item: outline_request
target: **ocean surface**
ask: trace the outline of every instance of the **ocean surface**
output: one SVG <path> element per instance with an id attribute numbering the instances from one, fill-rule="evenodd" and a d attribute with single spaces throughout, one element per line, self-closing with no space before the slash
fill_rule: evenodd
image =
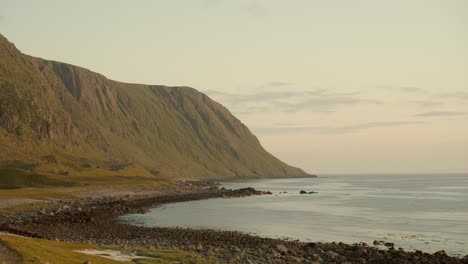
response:
<path id="1" fill-rule="evenodd" d="M 171 204 L 153 208 L 148 213 L 123 216 L 122 220 L 138 225 L 150 226 L 204 228 L 241 231 L 267 237 L 297 239 L 304 241 L 332 241 L 350 243 L 365 242 L 371 245 L 374 240 L 383 240 L 395 243 L 396 248 L 401 247 L 407 250 L 421 250 L 431 253 L 442 249 L 451 255 L 468 256 L 468 175 L 456 174 L 424 175 L 326 175 L 316 178 L 270 179 L 222 183 L 225 188 L 252 187 L 261 190 L 270 190 L 273 195 L 238 198 L 215 199 Z M 299 194 L 300 190 L 319 192 L 316 194 Z"/>

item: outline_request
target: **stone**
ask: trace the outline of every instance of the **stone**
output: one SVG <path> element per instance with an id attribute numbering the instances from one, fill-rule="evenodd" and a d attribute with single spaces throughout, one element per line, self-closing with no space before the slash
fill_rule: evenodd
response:
<path id="1" fill-rule="evenodd" d="M 200 244 L 199 243 L 196 247 L 196 250 L 200 252 L 201 251 L 203 250 L 203 246 Z"/>
<path id="2" fill-rule="evenodd" d="M 394 243 L 386 242 L 384 245 L 387 247 L 394 247 Z"/>
<path id="3" fill-rule="evenodd" d="M 327 251 L 325 254 L 330 257 L 332 258 L 336 258 L 340 256 L 338 253 L 331 251 Z"/>
<path id="4" fill-rule="evenodd" d="M 236 246 L 232 246 L 231 249 L 232 252 L 241 252 L 241 249 L 240 248 Z"/>
<path id="5" fill-rule="evenodd" d="M 209 247 L 204 251 L 204 255 L 209 256 L 207 257 L 213 256 L 215 255 L 213 249 L 210 247 Z"/>
<path id="6" fill-rule="evenodd" d="M 302 191 L 301 189 L 300 194 L 307 194 L 307 192 L 303 190 Z"/>
<path id="7" fill-rule="evenodd" d="M 288 248 L 285 246 L 281 244 L 278 244 L 276 247 L 279 253 L 283 254 L 283 255 L 288 253 Z"/>

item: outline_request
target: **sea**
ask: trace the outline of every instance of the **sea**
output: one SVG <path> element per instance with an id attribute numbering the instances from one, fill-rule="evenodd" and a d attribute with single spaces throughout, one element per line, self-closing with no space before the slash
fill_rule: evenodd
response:
<path id="1" fill-rule="evenodd" d="M 442 250 L 453 256 L 468 256 L 468 174 L 413 174 L 407 175 L 369 174 L 367 175 L 323 175 L 313 178 L 261 179 L 224 182 L 223 187 L 232 189 L 237 188 L 252 187 L 259 190 L 271 191 L 273 195 L 267 195 L 237 198 L 224 198 L 176 203 L 155 207 L 145 214 L 134 214 L 123 216 L 122 220 L 131 224 L 155 227 L 177 227 L 242 231 L 264 237 L 278 238 L 308 242 L 342 242 L 351 244 L 363 242 L 372 245 L 374 240 L 394 243 L 396 248 L 400 247 L 410 251 L 419 250 L 431 253 Z M 312 194 L 300 194 L 301 190 L 308 192 L 317 192 Z"/>

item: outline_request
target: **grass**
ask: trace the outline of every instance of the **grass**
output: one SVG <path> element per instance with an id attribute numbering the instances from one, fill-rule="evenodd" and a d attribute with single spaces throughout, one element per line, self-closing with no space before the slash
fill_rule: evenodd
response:
<path id="1" fill-rule="evenodd" d="M 0 190 L 0 199 L 31 199 L 43 200 L 52 199 L 75 199 L 75 196 L 68 193 L 62 188 L 23 188 L 21 189 L 8 189 Z"/>
<path id="2" fill-rule="evenodd" d="M 155 263 L 173 263 L 177 261 L 184 263 L 219 263 L 219 261 L 212 259 L 204 259 L 195 254 L 180 250 L 150 250 L 142 248 L 131 248 L 123 250 L 115 247 L 106 247 L 88 244 L 72 243 L 38 239 L 7 235 L 0 235 L 0 241 L 7 245 L 9 248 L 18 252 L 22 259 L 22 263 L 51 263 L 49 264 L 60 263 L 81 264 L 86 261 L 90 261 L 94 264 L 132 263 L 146 264 Z M 86 249 L 106 250 L 107 249 L 118 250 L 127 255 L 134 251 L 138 255 L 151 257 L 147 259 L 137 259 L 127 262 L 120 262 L 98 256 L 94 256 L 76 252 L 75 251 Z"/>
<path id="3" fill-rule="evenodd" d="M 37 210 L 41 208 L 46 208 L 51 205 L 45 201 L 52 199 L 76 199 L 77 197 L 68 193 L 65 191 L 58 188 L 22 188 L 20 189 L 0 189 L 0 200 L 7 200 L 11 199 L 20 200 L 28 199 L 39 200 L 36 202 L 31 202 L 4 207 L 0 206 L 0 214 L 5 215 L 14 215 L 20 213 Z"/>
<path id="4" fill-rule="evenodd" d="M 62 179 L 49 177 L 44 175 L 38 174 L 17 168 L 0 168 L 0 189 L 12 189 L 28 187 L 37 186 L 76 186 L 77 184 L 71 181 L 66 180 Z"/>
<path id="5" fill-rule="evenodd" d="M 167 184 L 171 180 L 167 177 L 157 175 L 139 166 L 127 166 L 118 170 L 111 170 L 108 168 L 81 168 L 77 170 L 61 165 L 57 165 L 55 171 L 50 164 L 46 166 L 41 164 L 34 166 L 26 167 L 1 166 L 0 164 L 0 200 L 3 194 L 7 194 L 6 189 L 17 189 L 35 187 L 34 195 L 29 191 L 9 192 L 18 194 L 21 197 L 36 199 L 38 195 L 40 199 L 43 194 L 48 193 L 51 188 L 59 189 L 62 187 L 74 187 L 112 185 L 129 185 L 142 184 L 155 187 Z M 50 198 L 60 198 L 61 194 L 55 193 L 51 193 Z M 27 193 L 26 197 L 22 194 Z M 67 173 L 73 171 L 72 173 Z"/>

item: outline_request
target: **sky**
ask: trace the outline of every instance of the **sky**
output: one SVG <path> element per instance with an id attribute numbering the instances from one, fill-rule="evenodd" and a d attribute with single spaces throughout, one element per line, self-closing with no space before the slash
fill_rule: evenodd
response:
<path id="1" fill-rule="evenodd" d="M 78 65 L 103 74 L 108 78 L 125 82 L 195 87 L 224 105 L 256 134 L 265 148 L 280 159 L 315 174 L 338 173 L 435 173 L 468 172 L 468 0 L 353 0 L 295 0 L 291 1 L 277 0 L 141 0 L 135 1 L 113 0 L 88 0 L 74 1 L 52 0 L 0 0 L 0 32 L 26 54 Z"/>

